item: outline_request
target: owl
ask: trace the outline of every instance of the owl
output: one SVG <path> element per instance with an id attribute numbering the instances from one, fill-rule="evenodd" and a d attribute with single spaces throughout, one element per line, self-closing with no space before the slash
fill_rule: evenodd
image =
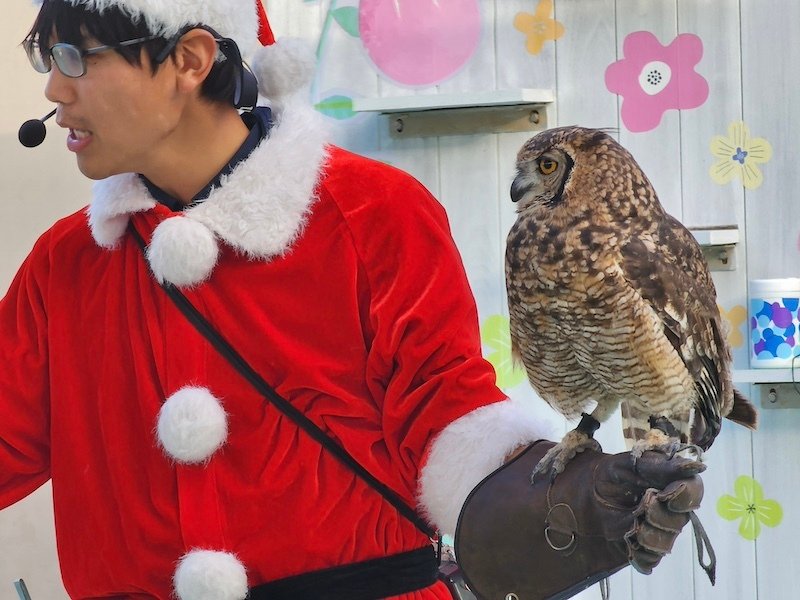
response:
<path id="1" fill-rule="evenodd" d="M 630 153 L 604 131 L 573 126 L 546 130 L 530 139 L 517 154 L 517 172 L 511 188 L 511 199 L 516 204 L 517 218 L 506 240 L 506 277 L 513 356 L 523 365 L 534 389 L 549 405 L 569 419 L 583 418 L 538 464 L 533 475 L 549 471 L 553 478 L 577 452 L 590 448 L 601 449 L 592 436 L 601 423 L 621 407 L 624 433 L 635 458 L 650 448 L 673 454 L 689 447 L 706 450 L 720 432 L 723 416 L 754 430 L 757 422 L 756 408 L 731 385 L 731 354 L 717 304 L 715 288 L 701 250 L 690 232 L 664 211 L 651 184 Z"/>

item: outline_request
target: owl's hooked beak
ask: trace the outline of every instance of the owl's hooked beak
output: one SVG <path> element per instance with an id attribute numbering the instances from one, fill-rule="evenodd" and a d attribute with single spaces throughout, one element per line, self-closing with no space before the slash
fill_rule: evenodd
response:
<path id="1" fill-rule="evenodd" d="M 526 193 L 530 191 L 531 187 L 530 183 L 524 180 L 524 179 L 520 173 L 514 180 L 511 185 L 510 194 L 512 202 L 517 203 Z"/>

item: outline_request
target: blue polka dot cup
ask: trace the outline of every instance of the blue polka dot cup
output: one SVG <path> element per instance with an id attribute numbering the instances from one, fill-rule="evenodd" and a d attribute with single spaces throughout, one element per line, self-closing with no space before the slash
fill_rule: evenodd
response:
<path id="1" fill-rule="evenodd" d="M 793 357 L 800 355 L 800 343 L 798 309 L 800 305 L 800 279 L 796 278 L 778 279 L 752 280 L 750 286 L 749 319 L 750 347 L 750 363 L 752 368 L 786 368 L 791 367 Z M 800 357 L 795 363 L 800 367 Z"/>

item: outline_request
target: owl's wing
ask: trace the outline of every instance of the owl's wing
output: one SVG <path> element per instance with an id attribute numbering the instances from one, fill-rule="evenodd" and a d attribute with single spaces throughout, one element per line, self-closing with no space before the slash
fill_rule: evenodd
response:
<path id="1" fill-rule="evenodd" d="M 715 288 L 701 250 L 691 233 L 672 217 L 667 216 L 655 232 L 631 237 L 621 248 L 621 268 L 628 283 L 653 307 L 663 324 L 665 335 L 682 359 L 694 381 L 698 399 L 692 429 L 692 441 L 704 448 L 709 447 L 720 430 L 722 416 L 730 411 L 731 397 L 727 375 L 730 353 L 723 332 L 717 305 Z"/>

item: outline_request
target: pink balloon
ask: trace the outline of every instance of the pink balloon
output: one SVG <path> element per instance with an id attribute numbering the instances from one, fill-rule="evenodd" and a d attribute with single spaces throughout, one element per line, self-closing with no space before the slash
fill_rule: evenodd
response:
<path id="1" fill-rule="evenodd" d="M 369 56 L 379 70 L 389 78 L 401 84 L 411 86 L 424 86 L 438 83 L 454 74 L 472 57 L 479 43 L 481 28 L 480 6 L 478 0 L 361 0 L 359 7 L 359 30 L 361 39 Z"/>

